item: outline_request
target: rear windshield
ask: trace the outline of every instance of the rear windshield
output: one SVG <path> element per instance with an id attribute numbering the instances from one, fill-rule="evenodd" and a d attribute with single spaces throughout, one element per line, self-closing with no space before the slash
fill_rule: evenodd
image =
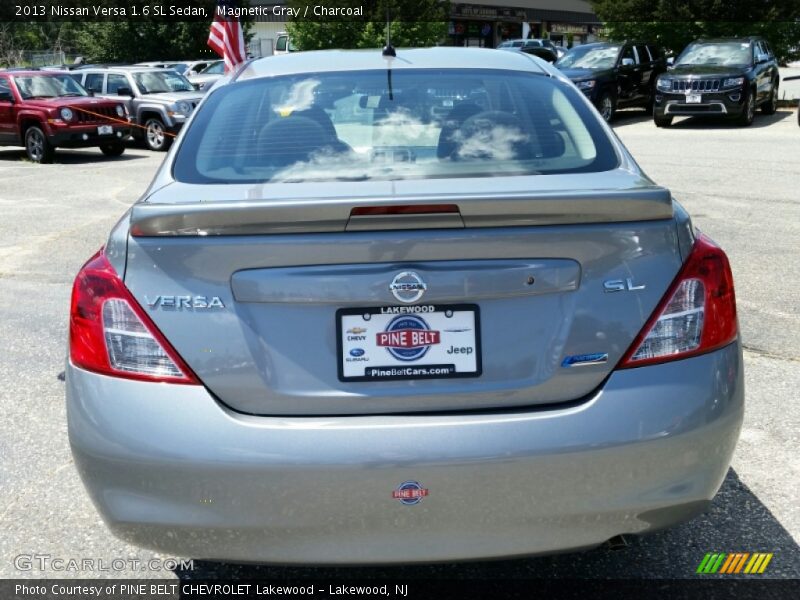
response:
<path id="1" fill-rule="evenodd" d="M 437 70 L 364 71 L 308 74 L 257 79 L 225 86 L 212 93 L 191 124 L 176 157 L 174 175 L 179 181 L 198 183 L 291 182 L 481 177 L 603 171 L 617 167 L 618 158 L 594 111 L 570 85 L 543 75 L 509 71 Z"/>

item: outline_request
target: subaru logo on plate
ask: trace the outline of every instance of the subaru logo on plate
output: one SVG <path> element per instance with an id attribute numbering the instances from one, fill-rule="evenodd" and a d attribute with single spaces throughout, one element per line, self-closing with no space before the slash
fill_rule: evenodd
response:
<path id="1" fill-rule="evenodd" d="M 349 351 L 351 356 L 356 357 L 360 357 L 364 355 L 365 354 L 365 350 L 361 348 L 354 348 Z"/>
<path id="2" fill-rule="evenodd" d="M 402 272 L 395 276 L 389 286 L 389 289 L 398 301 L 406 303 L 412 303 L 421 299 L 427 289 L 427 286 L 419 275 L 414 272 Z"/>

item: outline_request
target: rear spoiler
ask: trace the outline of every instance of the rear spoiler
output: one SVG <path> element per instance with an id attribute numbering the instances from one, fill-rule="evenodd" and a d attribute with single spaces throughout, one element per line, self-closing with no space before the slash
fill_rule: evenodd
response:
<path id="1" fill-rule="evenodd" d="M 141 203 L 134 205 L 131 212 L 130 231 L 135 237 L 249 235 L 389 230 L 529 226 L 623 222 L 669 219 L 673 216 L 672 198 L 668 190 L 660 186 L 620 191 L 600 191 L 526 194 L 521 196 L 488 195 L 465 197 L 442 196 L 365 199 L 304 199 L 300 201 L 227 201 L 172 204 Z"/>

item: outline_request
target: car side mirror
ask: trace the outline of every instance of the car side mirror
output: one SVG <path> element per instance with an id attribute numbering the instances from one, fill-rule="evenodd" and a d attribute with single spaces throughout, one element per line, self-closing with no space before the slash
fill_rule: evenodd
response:
<path id="1" fill-rule="evenodd" d="M 634 66 L 635 63 L 633 58 L 623 58 L 621 62 L 621 66 L 626 67 Z"/>
<path id="2" fill-rule="evenodd" d="M 11 92 L 7 92 L 0 92 L 0 101 L 14 103 L 14 98 Z"/>
<path id="3" fill-rule="evenodd" d="M 95 90 L 93 89 L 87 89 L 87 92 L 90 97 L 94 97 L 95 95 Z"/>
<path id="4" fill-rule="evenodd" d="M 756 60 L 756 64 L 762 64 L 768 61 L 768 55 L 764 54 L 761 54 L 757 56 Z"/>
<path id="5" fill-rule="evenodd" d="M 132 97 L 133 95 L 132 89 L 128 87 L 122 87 L 118 88 L 117 93 L 120 96 L 127 96 Z"/>
<path id="6" fill-rule="evenodd" d="M 668 57 L 666 60 L 666 64 L 669 66 L 673 66 L 675 61 L 675 58 L 673 57 Z"/>

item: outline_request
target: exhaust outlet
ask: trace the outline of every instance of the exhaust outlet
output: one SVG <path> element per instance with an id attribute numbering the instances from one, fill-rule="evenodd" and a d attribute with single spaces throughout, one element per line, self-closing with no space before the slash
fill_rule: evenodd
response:
<path id="1" fill-rule="evenodd" d="M 617 551 L 622 550 L 630 546 L 630 543 L 627 536 L 622 535 L 618 535 L 609 539 L 605 544 L 607 548 L 613 551 Z"/>

